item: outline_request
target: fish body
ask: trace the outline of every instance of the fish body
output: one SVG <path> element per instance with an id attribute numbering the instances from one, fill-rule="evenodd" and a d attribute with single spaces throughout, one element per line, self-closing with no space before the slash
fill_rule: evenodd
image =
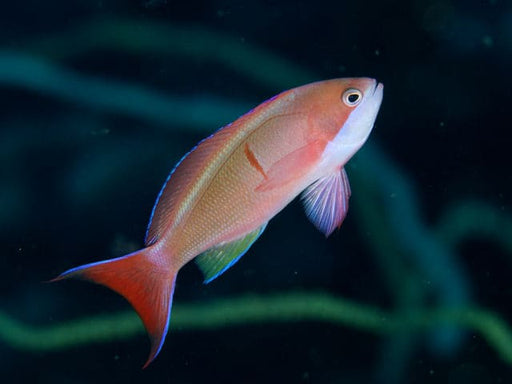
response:
<path id="1" fill-rule="evenodd" d="M 327 236 L 342 223 L 347 211 L 350 188 L 343 166 L 365 142 L 374 124 L 383 95 L 383 86 L 370 78 L 351 78 L 323 81 L 288 90 L 270 99 L 202 141 L 179 162 L 166 181 L 158 196 L 152 212 L 143 250 L 119 258 L 89 264 L 66 271 L 54 280 L 79 277 L 107 286 L 124 296 L 133 306 L 143 321 L 151 341 L 151 351 L 145 367 L 156 357 L 162 347 L 167 331 L 176 276 L 182 266 L 194 258 L 209 283 L 237 261 L 260 236 L 269 220 L 302 192 L 306 213 L 315 226 Z"/>

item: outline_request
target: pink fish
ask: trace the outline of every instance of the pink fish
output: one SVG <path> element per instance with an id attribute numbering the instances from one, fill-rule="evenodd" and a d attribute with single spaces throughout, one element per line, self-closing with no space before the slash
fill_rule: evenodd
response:
<path id="1" fill-rule="evenodd" d="M 167 333 L 176 275 L 183 265 L 194 259 L 202 272 L 207 284 L 237 262 L 263 232 L 268 222 L 301 192 L 307 216 L 319 230 L 327 236 L 340 226 L 347 212 L 350 189 L 344 165 L 365 142 L 374 124 L 383 96 L 383 85 L 370 78 L 348 78 L 317 82 L 286 91 L 270 99 L 202 141 L 184 157 L 170 174 L 158 196 L 152 212 L 145 240 L 145 248 L 125 256 L 89 264 L 68 270 L 53 280 L 79 277 L 108 287 L 125 297 L 132 305 L 142 320 L 151 341 L 151 349 L 144 368 L 158 355 Z"/>

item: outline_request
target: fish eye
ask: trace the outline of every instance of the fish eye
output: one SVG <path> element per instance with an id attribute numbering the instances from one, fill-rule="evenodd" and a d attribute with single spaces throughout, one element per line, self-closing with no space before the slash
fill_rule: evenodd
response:
<path id="1" fill-rule="evenodd" d="M 360 103 L 362 99 L 362 92 L 356 89 L 352 88 L 350 88 L 344 92 L 342 96 L 342 100 L 344 104 L 350 107 L 353 107 Z"/>

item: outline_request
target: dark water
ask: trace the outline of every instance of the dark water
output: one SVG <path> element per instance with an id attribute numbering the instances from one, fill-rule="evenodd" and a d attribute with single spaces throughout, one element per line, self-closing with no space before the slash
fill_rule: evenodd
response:
<path id="1" fill-rule="evenodd" d="M 32 1 L 2 3 L 0 14 L 0 154 L 1 158 L 0 223 L 2 279 L 0 285 L 0 371 L 3 382 L 65 383 L 138 382 L 191 383 L 512 383 L 511 281 L 512 253 L 511 175 L 512 3 L 505 1 L 419 1 L 365 2 L 351 1 L 177 2 L 169 0 L 130 1 Z M 342 228 L 327 240 L 307 221 L 297 201 L 271 221 L 265 233 L 240 262 L 221 277 L 205 287 L 193 262 L 179 273 L 170 332 L 158 358 L 147 370 L 140 370 L 150 347 L 125 300 L 101 287 L 74 281 L 52 284 L 41 283 L 70 267 L 121 255 L 141 247 L 152 204 L 169 170 L 197 141 L 277 92 L 315 80 L 355 76 L 375 77 L 385 84 L 384 100 L 371 139 L 347 167 L 352 186 L 351 210 Z M 99 315 L 114 323 L 109 327 L 91 317 Z M 111 316 L 128 313 L 126 323 Z"/>

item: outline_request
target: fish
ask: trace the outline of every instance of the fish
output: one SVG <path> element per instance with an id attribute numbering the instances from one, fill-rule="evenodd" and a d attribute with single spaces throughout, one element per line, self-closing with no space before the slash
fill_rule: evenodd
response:
<path id="1" fill-rule="evenodd" d="M 92 263 L 67 270 L 51 281 L 58 281 L 70 278 L 79 278 L 103 285 L 122 295 L 133 307 L 143 322 L 151 343 L 149 355 L 143 368 L 147 367 L 160 352 L 168 331 L 173 296 L 177 274 L 184 265 L 194 259 L 204 277 L 204 283 L 209 283 L 235 264 L 261 235 L 272 218 L 300 194 L 308 219 L 327 237 L 341 225 L 347 213 L 351 191 L 345 165 L 366 141 L 374 125 L 383 97 L 383 84 L 371 78 L 340 78 L 311 83 L 285 91 L 269 99 L 200 142 L 180 160 L 167 178 L 154 204 L 142 249 L 121 257 Z"/>

